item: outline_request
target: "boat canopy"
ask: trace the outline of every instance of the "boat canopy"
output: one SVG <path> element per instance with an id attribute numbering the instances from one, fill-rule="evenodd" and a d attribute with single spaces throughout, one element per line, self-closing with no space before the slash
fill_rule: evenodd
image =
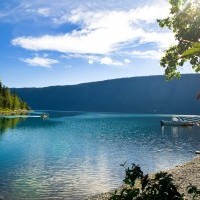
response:
<path id="1" fill-rule="evenodd" d="M 177 117 L 173 117 L 172 120 L 174 122 L 183 122 L 183 120 L 181 118 Z"/>

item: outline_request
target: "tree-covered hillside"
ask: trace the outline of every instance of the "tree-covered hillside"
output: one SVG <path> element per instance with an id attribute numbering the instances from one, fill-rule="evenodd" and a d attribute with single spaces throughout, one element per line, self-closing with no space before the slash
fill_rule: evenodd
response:
<path id="1" fill-rule="evenodd" d="M 41 88 L 31 88 L 11 89 L 17 92 L 33 109 L 46 110 L 78 111 L 111 112 L 142 113 L 160 113 L 173 114 L 171 113 L 180 114 L 200 114 L 200 103 L 196 98 L 200 88 L 200 75 L 196 74 L 189 75 L 182 75 L 182 78 L 179 80 L 165 81 L 165 76 L 136 77 L 111 80 L 67 86 L 56 86 Z"/>
<path id="2" fill-rule="evenodd" d="M 11 92 L 10 89 L 4 86 L 0 80 L 0 111 L 6 111 L 4 110 L 11 111 L 28 110 L 30 110 L 30 108 L 26 102 L 22 99 L 17 96 L 16 92 Z"/>

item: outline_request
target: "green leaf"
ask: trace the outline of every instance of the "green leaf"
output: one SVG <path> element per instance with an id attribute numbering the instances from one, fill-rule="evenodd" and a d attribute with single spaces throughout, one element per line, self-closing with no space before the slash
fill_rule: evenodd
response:
<path id="1" fill-rule="evenodd" d="M 165 50 L 165 55 L 160 59 L 160 64 L 163 68 L 164 66 L 166 78 L 169 80 L 180 76 L 179 67 L 184 67 L 184 64 L 189 61 L 193 69 L 200 72 L 199 62 L 200 52 L 200 43 L 199 38 L 200 32 L 199 28 L 200 18 L 199 6 L 198 8 L 197 3 L 198 0 L 193 3 L 190 2 L 186 4 L 186 0 L 169 0 L 170 5 L 171 3 L 170 13 L 167 18 L 156 20 L 161 28 L 167 28 L 173 32 L 175 39 L 178 42 Z"/>
<path id="2" fill-rule="evenodd" d="M 200 53 L 200 46 L 199 48 L 193 47 L 189 49 L 182 54 L 182 57 L 190 56 L 195 54 Z"/>
<path id="3" fill-rule="evenodd" d="M 192 46 L 194 48 L 199 48 L 200 50 L 200 43 L 193 43 Z"/>

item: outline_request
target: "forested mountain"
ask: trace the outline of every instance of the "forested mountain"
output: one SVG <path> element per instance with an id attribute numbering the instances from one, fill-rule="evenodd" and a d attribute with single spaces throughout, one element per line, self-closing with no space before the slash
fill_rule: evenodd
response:
<path id="1" fill-rule="evenodd" d="M 13 110 L 11 111 L 18 110 L 28 110 L 30 109 L 28 105 L 23 99 L 19 98 L 15 91 L 11 92 L 9 88 L 5 87 L 0 81 L 0 111 L 5 110 Z"/>
<path id="2" fill-rule="evenodd" d="M 24 98 L 33 109 L 43 109 L 73 111 L 87 111 L 110 112 L 143 113 L 165 113 L 188 114 L 200 114 L 200 101 L 195 100 L 200 88 L 200 75 L 196 74 L 191 74 L 189 75 L 182 75 L 181 80 L 165 81 L 164 76 L 158 76 L 140 77 L 117 79 L 98 82 L 89 83 L 67 86 L 56 86 L 41 88 L 28 88 L 14 89 L 20 96 Z"/>

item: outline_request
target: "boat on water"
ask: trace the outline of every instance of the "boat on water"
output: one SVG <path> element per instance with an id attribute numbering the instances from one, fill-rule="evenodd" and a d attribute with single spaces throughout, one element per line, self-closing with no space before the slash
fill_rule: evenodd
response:
<path id="1" fill-rule="evenodd" d="M 49 118 L 49 115 L 45 113 L 42 113 L 41 116 L 43 118 Z"/>
<path id="2" fill-rule="evenodd" d="M 179 117 L 173 117 L 171 121 L 167 121 L 163 120 L 160 121 L 162 127 L 163 126 L 192 126 L 196 125 L 196 123 L 192 121 L 184 120 Z"/>

